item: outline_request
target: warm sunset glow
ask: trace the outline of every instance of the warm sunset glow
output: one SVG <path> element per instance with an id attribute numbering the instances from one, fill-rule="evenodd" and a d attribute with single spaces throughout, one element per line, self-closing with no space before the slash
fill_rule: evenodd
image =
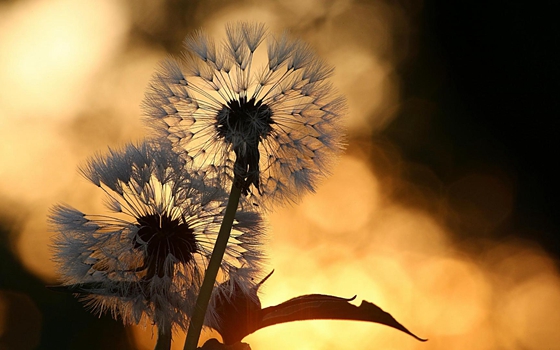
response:
<path id="1" fill-rule="evenodd" d="M 400 102 L 397 54 L 390 41 L 395 28 L 407 27 L 403 15 L 386 4 L 366 6 L 350 1 L 315 0 L 311 2 L 293 0 L 280 5 L 262 4 L 225 5 L 216 11 L 202 11 L 211 5 L 201 4 L 196 19 L 211 35 L 222 36 L 225 21 L 257 20 L 266 22 L 270 32 L 277 33 L 286 28 L 297 28 L 293 34 L 310 43 L 327 63 L 336 67 L 332 84 L 347 97 L 349 108 L 347 125 L 351 147 L 359 135 L 361 144 L 333 160 L 332 175 L 319 183 L 315 193 L 307 195 L 300 203 L 275 209 L 266 219 L 270 222 L 267 271 L 276 270 L 262 288 L 260 296 L 263 307 L 275 305 L 294 297 L 315 292 L 349 298 L 356 295 L 355 305 L 366 299 L 384 309 L 420 337 L 430 338 L 425 344 L 386 326 L 362 322 L 310 321 L 280 325 L 260 330 L 244 339 L 254 350 L 379 349 L 419 350 L 500 349 L 560 349 L 560 275 L 555 261 L 535 244 L 514 240 L 464 239 L 458 244 L 457 235 L 446 223 L 447 208 L 444 200 L 439 215 L 395 197 L 392 191 L 398 182 L 405 197 L 422 196 L 412 185 L 400 183 L 400 174 L 373 167 L 372 155 L 362 150 L 372 147 L 375 132 L 383 130 L 393 118 Z M 103 212 L 101 192 L 79 175 L 75 168 L 97 152 L 151 135 L 142 125 L 140 104 L 148 82 L 159 61 L 168 54 L 163 47 L 129 38 L 133 23 L 125 3 L 117 1 L 27 0 L 0 5 L 0 195 L 8 199 L 0 203 L 0 210 L 12 214 L 8 207 L 12 202 L 26 209 L 16 213 L 17 233 L 6 237 L 24 268 L 47 284 L 56 281 L 47 216 L 53 203 L 67 203 L 85 212 Z M 455 180 L 447 190 L 463 200 L 452 208 L 460 208 L 455 217 L 482 231 L 496 227 L 512 212 L 515 202 L 515 189 L 506 173 L 473 173 Z M 126 327 L 138 350 L 153 349 L 158 334 L 149 324 Z M 11 306 L 4 290 L 0 290 L 0 340 L 10 327 L 7 316 Z M 24 300 L 40 330 L 40 313 L 28 296 L 18 294 L 16 300 Z M 183 349 L 184 333 L 175 334 L 173 350 Z M 364 25 L 379 38 L 364 37 Z M 207 332 L 201 341 L 219 335 Z"/>
<path id="2" fill-rule="evenodd" d="M 350 131 L 358 134 L 371 132 L 373 130 L 381 130 L 393 118 L 392 112 L 386 108 L 398 100 L 398 92 L 396 83 L 390 76 L 392 67 L 389 63 L 380 61 L 375 55 L 359 47 L 350 47 L 346 46 L 339 49 L 332 54 L 332 63 L 337 69 L 335 76 L 339 90 L 348 92 L 347 97 L 352 110 L 347 122 L 347 126 Z M 352 52 L 352 56 L 348 56 L 348 52 Z"/>
<path id="3" fill-rule="evenodd" d="M 12 117 L 27 118 L 35 116 L 39 113 L 42 118 L 64 119 L 71 117 L 85 100 L 88 87 L 87 83 L 121 44 L 126 28 L 122 10 L 114 1 L 82 1 L 78 2 L 63 0 L 49 1 L 31 0 L 15 4 L 4 14 L 0 42 L 3 52 L 11 54 L 0 56 L 0 85 L 2 89 L 0 100 L 0 109 Z"/>
<path id="4" fill-rule="evenodd" d="M 323 230 L 336 234 L 355 231 L 363 227 L 373 213 L 378 209 L 379 193 L 377 193 L 377 184 L 366 164 L 355 159 L 343 157 L 336 166 L 333 176 L 325 180 L 319 187 L 317 193 L 306 197 L 302 205 L 305 214 L 312 222 Z"/>
<path id="5" fill-rule="evenodd" d="M 77 2 L 61 0 L 53 1 L 37 1 L 20 2 L 4 9 L 0 34 L 0 46 L 4 54 L 0 56 L 0 137 L 3 141 L 0 150 L 0 160 L 3 165 L 0 170 L 0 190 L 23 199 L 35 200 L 53 195 L 61 191 L 75 175 L 75 166 L 78 160 L 72 151 L 73 147 L 64 137 L 64 122 L 76 117 L 77 113 L 87 106 L 86 99 L 90 93 L 91 79 L 112 57 L 121 44 L 127 27 L 122 9 L 113 2 L 101 1 L 95 2 L 91 1 Z"/>
<path id="6" fill-rule="evenodd" d="M 515 288 L 507 294 L 500 310 L 501 318 L 505 329 L 509 329 L 515 339 L 528 348 L 547 348 L 554 344 L 557 346 L 560 344 L 560 335 L 557 331 L 560 320 L 560 315 L 556 312 L 560 307 L 560 279 L 556 276 L 548 274 L 542 274 L 541 276 L 537 276 Z"/>
<path id="7" fill-rule="evenodd" d="M 67 200 L 87 201 L 90 189 L 75 168 L 97 150 L 105 149 L 118 133 L 113 130 L 125 123 L 130 116 L 123 112 L 119 113 L 123 118 L 114 123 L 103 122 L 103 116 L 98 117 L 98 122 L 77 121 L 78 113 L 90 113 L 102 103 L 111 105 L 110 109 L 126 108 L 133 111 L 134 121 L 124 134 L 138 134 L 140 103 L 145 84 L 138 86 L 136 79 L 140 76 L 147 81 L 158 59 L 154 53 L 143 55 L 141 61 L 131 52 L 125 68 L 119 67 L 119 73 L 107 72 L 107 80 L 92 80 L 93 76 L 104 70 L 120 49 L 128 27 L 123 9 L 114 2 L 100 1 L 77 2 L 58 0 L 54 1 L 25 1 L 3 8 L 0 41 L 2 52 L 11 54 L 0 56 L 0 137 L 3 141 L 0 148 L 0 192 L 14 199 L 31 205 L 30 212 L 19 214 L 28 218 L 16 244 L 25 265 L 37 274 L 50 281 L 55 279 L 51 254 L 46 215 L 53 202 Z M 114 129 L 96 131 L 100 124 Z M 93 93 L 99 100 L 87 101 Z M 126 102 L 116 98 L 126 93 Z M 134 86 L 139 92 L 130 91 L 130 85 Z M 136 97 L 129 101 L 130 95 Z M 107 91 L 109 82 L 112 87 Z"/>
<path id="8" fill-rule="evenodd" d="M 138 350 L 153 350 L 156 343 L 157 337 L 157 329 L 149 325 L 143 325 L 131 326 L 127 327 L 127 331 L 134 338 L 135 344 Z M 174 333 L 171 350 L 182 350 L 186 336 L 185 332 L 179 331 Z M 200 347 L 207 340 L 213 338 L 220 339 L 219 334 L 212 330 L 207 329 L 202 332 L 199 343 Z"/>
<path id="9" fill-rule="evenodd" d="M 419 269 L 417 277 L 419 283 L 416 286 L 423 302 L 419 305 L 417 312 L 424 315 L 425 329 L 435 329 L 433 337 L 452 335 L 469 334 L 470 330 L 482 322 L 487 315 L 487 307 L 490 303 L 490 287 L 479 270 L 472 264 L 458 259 L 442 258 L 429 261 Z M 442 323 L 442 319 L 448 320 Z"/>
<path id="10" fill-rule="evenodd" d="M 557 349 L 560 343 L 557 327 L 560 321 L 559 316 L 556 311 L 560 305 L 560 275 L 553 261 L 537 248 L 526 242 L 511 242 L 495 247 L 488 255 L 488 270 L 495 282 L 496 290 L 500 297 L 494 308 L 496 317 L 495 324 L 497 331 L 496 338 L 508 347 L 523 346 L 530 349 L 539 349 L 544 348 Z"/>

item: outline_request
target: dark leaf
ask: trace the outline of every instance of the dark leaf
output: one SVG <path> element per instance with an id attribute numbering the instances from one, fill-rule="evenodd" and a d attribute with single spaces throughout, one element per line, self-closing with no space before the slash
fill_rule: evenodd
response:
<path id="1" fill-rule="evenodd" d="M 426 339 L 419 338 L 397 321 L 389 314 L 374 304 L 363 300 L 359 307 L 348 302 L 356 298 L 346 299 L 332 296 L 318 295 L 307 295 L 294 298 L 276 306 L 266 308 L 262 310 L 262 321 L 258 329 L 277 324 L 282 323 L 305 320 L 348 320 L 365 321 L 379 323 L 399 330 L 421 341 L 426 341 Z"/>
<path id="2" fill-rule="evenodd" d="M 385 325 L 401 331 L 421 341 L 427 341 L 418 337 L 393 318 L 391 315 L 372 303 L 363 301 L 359 307 L 350 303 L 355 297 L 348 299 L 327 295 L 315 294 L 296 297 L 278 305 L 261 309 L 259 301 L 254 299 L 255 295 L 243 296 L 240 289 L 235 289 L 234 297 L 222 300 L 218 305 L 217 310 L 221 321 L 219 326 L 215 327 L 222 337 L 225 344 L 236 344 L 248 335 L 262 328 L 282 323 L 307 320 L 349 320 L 373 322 Z"/>
<path id="3" fill-rule="evenodd" d="M 261 321 L 261 312 L 262 310 L 260 302 L 256 294 L 257 290 L 251 291 L 250 296 L 243 292 L 240 287 L 234 284 L 233 288 L 228 285 L 233 282 L 228 281 L 221 285 L 226 289 L 232 288 L 234 294 L 228 297 L 221 296 L 216 299 L 215 311 L 219 318 L 219 324 L 213 327 L 220 333 L 225 344 L 233 344 L 241 341 L 244 337 L 260 327 Z"/>

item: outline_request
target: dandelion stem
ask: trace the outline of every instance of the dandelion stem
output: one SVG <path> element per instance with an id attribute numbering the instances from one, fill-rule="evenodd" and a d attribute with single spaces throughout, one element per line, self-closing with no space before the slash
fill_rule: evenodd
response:
<path id="1" fill-rule="evenodd" d="M 212 291 L 224 254 L 228 242 L 234 219 L 237 209 L 241 192 L 240 187 L 236 185 L 237 179 L 234 179 L 223 220 L 219 232 L 205 275 L 197 300 L 189 326 L 185 343 L 184 350 L 196 350 L 205 317 L 206 311 L 211 297 Z"/>
<path id="2" fill-rule="evenodd" d="M 154 350 L 170 350 L 171 348 L 172 334 L 171 328 L 171 324 L 169 324 L 164 327 L 159 326 L 158 329 L 158 335 L 157 342 L 155 346 Z"/>

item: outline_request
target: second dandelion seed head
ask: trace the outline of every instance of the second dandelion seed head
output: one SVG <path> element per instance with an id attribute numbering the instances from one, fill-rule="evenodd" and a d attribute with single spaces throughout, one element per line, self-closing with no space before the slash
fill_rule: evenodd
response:
<path id="1" fill-rule="evenodd" d="M 129 145 L 121 150 L 111 150 L 109 155 L 100 155 L 91 159 L 82 169 L 82 173 L 106 194 L 105 203 L 108 209 L 105 213 L 87 214 L 68 206 L 60 205 L 53 209 L 50 219 L 55 235 L 54 250 L 63 288 L 80 295 L 94 312 L 101 313 L 107 311 L 127 323 L 138 324 L 143 316 L 165 329 L 170 326 L 185 328 L 192 313 L 206 267 L 212 253 L 227 201 L 227 191 L 216 181 L 212 181 L 212 170 L 195 168 L 178 157 L 167 143 L 145 142 L 139 145 Z M 259 272 L 262 259 L 262 239 L 264 231 L 260 215 L 249 208 L 241 208 L 236 214 L 230 241 L 220 267 L 221 278 L 233 280 L 247 290 L 254 286 L 253 279 Z M 215 322 L 215 312 L 210 308 L 207 322 Z"/>
<path id="2" fill-rule="evenodd" d="M 309 46 L 284 34 L 279 36 L 268 35 L 264 24 L 246 22 L 226 25 L 226 37 L 220 46 L 200 30 L 185 41 L 186 53 L 183 60 L 170 59 L 164 62 L 152 81 L 144 102 L 147 119 L 160 133 L 172 142 L 176 150 L 185 154 L 187 158 L 204 165 L 218 166 L 230 179 L 236 179 L 244 193 L 257 195 L 257 202 L 266 206 L 271 202 L 295 201 L 306 191 L 313 191 L 316 181 L 328 173 L 328 166 L 343 147 L 343 134 L 340 119 L 345 110 L 345 102 L 327 82 L 333 70 L 314 54 Z M 266 53 L 260 49 L 266 41 Z"/>

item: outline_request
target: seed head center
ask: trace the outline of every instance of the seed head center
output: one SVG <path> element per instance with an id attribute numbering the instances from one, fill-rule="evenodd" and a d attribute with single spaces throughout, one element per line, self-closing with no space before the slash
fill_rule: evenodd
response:
<path id="1" fill-rule="evenodd" d="M 234 148 L 237 142 L 241 140 L 248 144 L 249 146 L 257 144 L 259 140 L 268 136 L 272 130 L 271 124 L 273 124 L 272 115 L 272 111 L 267 104 L 263 104 L 261 100 L 257 101 L 253 98 L 247 101 L 247 97 L 240 97 L 239 99 L 229 101 L 217 114 L 217 122 L 216 126 L 218 135 L 226 140 L 226 142 L 234 144 Z"/>
<path id="2" fill-rule="evenodd" d="M 151 277 L 156 274 L 160 277 L 165 276 L 165 262 L 168 255 L 171 254 L 179 261 L 183 263 L 189 263 L 193 258 L 193 253 L 197 252 L 196 240 L 194 236 L 193 231 L 186 223 L 182 223 L 177 219 L 173 219 L 166 215 L 154 214 L 149 214 L 137 219 L 139 229 L 137 234 L 141 241 L 146 243 L 135 243 L 136 249 L 145 244 L 146 254 L 143 268 L 147 269 L 148 276 Z"/>

